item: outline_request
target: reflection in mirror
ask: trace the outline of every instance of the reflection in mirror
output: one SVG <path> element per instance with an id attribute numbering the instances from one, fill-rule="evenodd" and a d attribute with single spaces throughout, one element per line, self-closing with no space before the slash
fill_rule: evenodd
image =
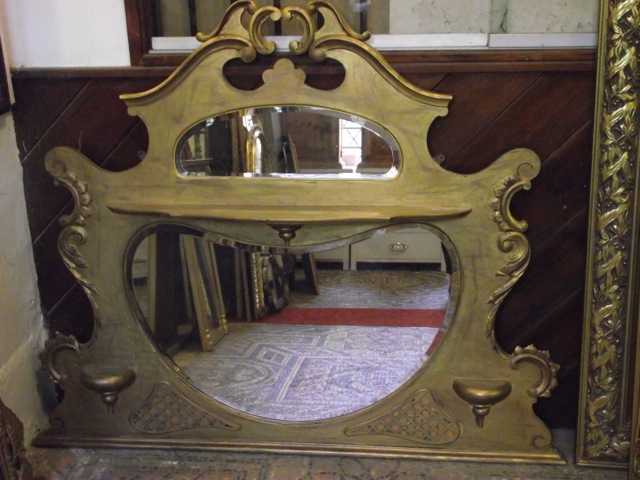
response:
<path id="1" fill-rule="evenodd" d="M 431 357 L 453 317 L 450 302 L 451 276 L 446 266 L 449 256 L 438 237 L 422 226 L 413 225 L 400 228 L 380 229 L 354 243 L 311 253 L 267 254 L 220 244 L 173 230 L 157 231 L 138 245 L 131 268 L 133 290 L 148 333 L 175 363 L 175 368 L 197 388 L 218 401 L 243 412 L 272 419 L 298 421 L 327 419 L 360 410 L 387 396 L 405 384 Z"/>
<path id="2" fill-rule="evenodd" d="M 295 177 L 313 175 L 329 176 L 333 178 L 390 178 L 396 175 L 400 162 L 399 147 L 391 135 L 383 128 L 359 117 L 320 108 L 286 107 L 245 109 L 206 119 L 188 130 L 177 143 L 176 164 L 179 174 L 191 176 L 274 176 Z"/>

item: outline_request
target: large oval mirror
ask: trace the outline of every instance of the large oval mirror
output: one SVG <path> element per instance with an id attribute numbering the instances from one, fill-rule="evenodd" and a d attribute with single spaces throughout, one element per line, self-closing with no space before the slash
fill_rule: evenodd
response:
<path id="1" fill-rule="evenodd" d="M 309 421 L 331 418 L 360 410 L 398 390 L 425 365 L 443 338 L 453 313 L 451 287 L 459 282 L 452 279 L 449 256 L 438 237 L 421 224 L 377 230 L 333 249 L 301 253 L 271 254 L 232 247 L 173 230 L 159 230 L 146 237 L 137 248 L 131 264 L 131 283 L 145 330 L 175 364 L 175 368 L 196 387 L 214 399 L 240 411 L 265 418 L 290 421 Z"/>
<path id="2" fill-rule="evenodd" d="M 396 176 L 400 163 L 400 154 L 398 145 L 390 133 L 383 128 L 359 117 L 321 108 L 301 107 L 270 107 L 245 109 L 206 119 L 189 129 L 178 141 L 176 151 L 176 164 L 179 174 L 186 176 L 268 176 L 291 177 L 326 176 L 333 178 L 390 178 Z"/>

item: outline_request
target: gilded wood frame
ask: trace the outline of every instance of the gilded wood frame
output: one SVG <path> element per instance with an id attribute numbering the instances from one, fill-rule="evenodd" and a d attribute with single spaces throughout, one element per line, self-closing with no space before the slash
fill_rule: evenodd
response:
<path id="1" fill-rule="evenodd" d="M 583 337 L 583 355 L 576 462 L 583 465 L 624 466 L 630 459 L 632 411 L 638 411 L 638 405 L 633 405 L 637 383 L 633 378 L 636 344 L 638 310 L 637 306 L 638 288 L 637 268 L 638 254 L 637 186 L 638 178 L 638 106 L 640 75 L 638 68 L 638 47 L 640 40 L 640 0 L 601 0 L 598 56 L 599 60 L 595 111 L 589 236 L 585 294 L 585 317 Z"/>
<path id="2" fill-rule="evenodd" d="M 253 1 L 237 1 L 230 7 L 221 26 L 209 35 L 198 35 L 203 44 L 165 82 L 147 92 L 123 96 L 131 114 L 140 116 L 150 130 L 148 154 L 138 166 L 123 172 L 105 172 L 73 148 L 59 147 L 46 154 L 47 171 L 74 195 L 74 210 L 63 217 L 58 246 L 65 263 L 87 295 L 95 313 L 94 336 L 85 345 L 61 334 L 48 342 L 41 357 L 50 376 L 65 392 L 62 402 L 52 411 L 50 428 L 36 439 L 37 445 L 145 446 L 219 449 L 328 452 L 525 462 L 562 463 L 562 455 L 552 447 L 550 430 L 535 416 L 532 407 L 538 398 L 550 396 L 558 367 L 547 353 L 529 345 L 506 353 L 495 339 L 494 320 L 501 303 L 527 269 L 530 258 L 526 221 L 514 218 L 509 207 L 514 194 L 529 189 L 541 166 L 536 153 L 523 149 L 509 150 L 483 171 L 464 176 L 442 169 L 429 153 L 425 140 L 434 118 L 446 115 L 450 96 L 422 90 L 400 77 L 379 53 L 365 43 L 367 36 L 350 30 L 327 1 L 317 0 L 302 7 L 257 7 Z M 285 422 L 253 416 L 220 403 L 192 386 L 147 334 L 145 324 L 130 287 L 130 262 L 141 239 L 169 223 L 208 239 L 222 238 L 231 244 L 250 245 L 265 253 L 308 253 L 321 244 L 361 238 L 375 230 L 407 223 L 425 225 L 441 237 L 453 253 L 455 298 L 447 312 L 453 322 L 431 360 L 396 391 L 372 405 L 349 414 L 313 422 Z M 395 179 L 336 178 L 264 176 L 253 178 L 180 176 L 174 158 L 178 139 L 199 121 L 234 111 L 275 105 L 338 110 L 384 126 L 400 147 L 403 160 Z M 345 66 L 345 81 L 331 90 L 319 90 L 305 83 L 305 74 L 290 58 L 281 59 L 263 73 L 264 84 L 252 90 L 239 90 L 224 79 L 223 66 L 233 59 L 253 60 L 257 54 L 271 55 L 275 48 L 260 34 L 264 22 L 282 20 L 301 21 L 305 34 L 290 45 L 293 55 L 308 55 L 311 60 L 333 59 Z M 319 11 L 325 22 L 316 30 L 312 15 Z M 249 15 L 249 28 L 240 20 L 243 14 Z"/>

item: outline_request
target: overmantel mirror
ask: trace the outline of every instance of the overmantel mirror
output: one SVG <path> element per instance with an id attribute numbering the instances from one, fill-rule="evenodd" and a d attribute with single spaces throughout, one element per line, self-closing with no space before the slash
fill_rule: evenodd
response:
<path id="1" fill-rule="evenodd" d="M 198 36 L 203 43 L 166 81 L 148 92 L 123 96 L 131 114 L 140 116 L 149 130 L 148 154 L 138 166 L 120 173 L 105 172 L 72 148 L 55 148 L 45 158 L 48 171 L 74 194 L 75 208 L 65 219 L 58 246 L 67 265 L 88 296 L 95 312 L 95 333 L 86 345 L 61 334 L 48 342 L 41 359 L 63 391 L 63 401 L 52 411 L 50 428 L 37 438 L 37 445 L 134 446 L 349 453 L 553 463 L 564 461 L 551 444 L 550 432 L 531 410 L 537 398 L 551 395 L 557 370 L 548 353 L 527 345 L 506 353 L 495 340 L 494 319 L 500 304 L 527 268 L 530 253 L 525 221 L 512 217 L 509 202 L 518 191 L 529 189 L 540 168 L 538 156 L 524 148 L 507 152 L 485 170 L 467 176 L 446 171 L 431 157 L 425 140 L 434 118 L 446 115 L 450 96 L 425 91 L 403 80 L 367 42 L 367 35 L 353 33 L 327 1 L 312 1 L 305 7 L 258 7 L 251 1 L 234 2 L 213 34 Z M 262 73 L 263 83 L 250 91 L 233 86 L 223 72 L 229 61 L 273 54 L 274 48 L 261 34 L 265 22 L 298 21 L 305 34 L 291 44 L 291 57 L 279 59 Z M 309 85 L 295 55 L 341 63 L 345 71 L 343 82 L 328 90 Z"/>

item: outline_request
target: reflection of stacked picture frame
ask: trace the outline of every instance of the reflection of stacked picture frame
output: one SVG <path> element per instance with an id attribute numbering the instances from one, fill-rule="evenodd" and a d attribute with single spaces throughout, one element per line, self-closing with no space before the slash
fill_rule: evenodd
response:
<path id="1" fill-rule="evenodd" d="M 149 236 L 136 253 L 136 261 L 141 264 L 133 273 L 133 281 L 137 299 L 149 328 L 169 352 L 178 347 L 191 338 L 196 328 L 202 350 L 210 351 L 218 340 L 228 332 L 226 316 L 213 244 L 197 237 L 161 232 Z"/>
<path id="2" fill-rule="evenodd" d="M 288 304 L 289 289 L 285 271 L 283 267 L 281 257 L 274 255 L 264 255 L 260 253 L 236 250 L 236 266 L 237 314 L 238 318 L 243 318 L 248 321 L 263 320 L 267 314 L 281 311 Z"/>
<path id="3" fill-rule="evenodd" d="M 184 254 L 184 262 L 193 306 L 199 334 L 200 342 L 203 351 L 211 351 L 216 342 L 223 336 L 228 333 L 228 328 L 224 304 L 215 255 L 214 244 L 197 237 L 182 235 L 181 244 Z"/>
<path id="4" fill-rule="evenodd" d="M 262 280 L 259 274 L 260 254 L 256 253 L 240 251 L 236 251 L 236 275 L 239 280 L 237 284 L 239 287 L 237 298 L 237 314 L 238 318 L 243 318 L 248 321 L 261 320 L 266 316 L 266 306 L 262 286 Z"/>

